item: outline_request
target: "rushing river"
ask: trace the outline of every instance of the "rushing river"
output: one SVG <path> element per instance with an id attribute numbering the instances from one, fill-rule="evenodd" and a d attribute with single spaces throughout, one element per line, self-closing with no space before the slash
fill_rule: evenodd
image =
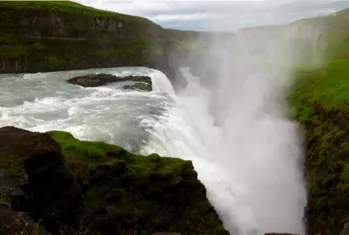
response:
<path id="1" fill-rule="evenodd" d="M 272 151 L 284 151 L 273 147 L 281 148 L 288 143 L 280 143 L 281 139 L 272 139 L 279 142 L 269 142 L 268 136 L 259 136 L 269 130 L 273 120 L 267 118 L 261 123 L 255 123 L 256 127 L 249 127 L 249 115 L 242 110 L 230 120 L 238 126 L 228 128 L 235 129 L 236 140 L 229 145 L 237 147 L 233 152 L 225 146 L 224 136 L 231 134 L 222 128 L 214 125 L 214 118 L 210 115 L 209 106 L 210 91 L 201 87 L 198 78 L 190 75 L 188 71 L 184 69 L 188 82 L 187 88 L 176 95 L 167 77 L 162 72 L 142 67 L 130 67 L 126 68 L 96 69 L 80 71 L 69 71 L 46 73 L 7 75 L 0 75 L 0 126 L 6 126 L 11 125 L 33 131 L 65 130 L 70 132 L 79 139 L 103 141 L 123 146 L 133 152 L 148 154 L 155 152 L 162 155 L 179 157 L 192 160 L 201 180 L 207 188 L 209 198 L 223 219 L 226 227 L 234 234 L 258 234 L 265 231 L 258 220 L 258 214 L 266 211 L 253 211 L 254 207 L 258 209 L 262 205 L 253 205 L 253 203 L 275 203 L 267 199 L 273 186 L 265 184 L 267 175 L 262 175 L 254 168 L 259 167 L 264 170 L 263 164 L 277 164 L 277 160 L 267 155 Z M 122 76 L 133 75 L 150 75 L 153 83 L 153 92 L 124 91 L 118 83 L 92 88 L 86 88 L 66 83 L 66 79 L 79 75 L 103 72 Z M 262 201 L 249 202 L 250 197 L 254 190 L 250 185 L 244 185 L 244 180 L 238 180 L 240 173 L 242 177 L 247 174 L 251 178 L 260 177 L 260 183 L 266 187 L 264 193 L 260 195 L 252 195 L 252 198 L 260 197 L 268 200 Z M 272 229 L 278 226 L 271 217 L 271 224 L 265 229 Z M 242 134 L 249 128 L 258 128 L 253 131 Z M 269 133 L 272 137 L 278 136 L 277 133 Z M 286 196 L 280 191 L 280 197 Z M 259 162 L 266 161 L 268 156 L 270 162 Z M 252 159 L 260 155 L 259 159 Z M 283 165 L 274 167 L 287 167 Z M 267 148 L 262 145 L 266 144 Z"/>
<path id="2" fill-rule="evenodd" d="M 207 56 L 207 61 L 201 61 L 202 66 L 211 66 L 216 72 L 214 89 L 202 87 L 199 78 L 192 75 L 187 68 L 182 70 L 188 82 L 187 88 L 175 93 L 169 80 L 162 72 L 144 67 L 130 67 L 13 75 L 6 74 L 0 75 L 0 127 L 10 125 L 34 131 L 64 130 L 70 132 L 79 139 L 104 141 L 122 146 L 135 153 L 148 154 L 155 152 L 161 155 L 177 157 L 192 160 L 199 178 L 207 188 L 208 197 L 232 235 L 261 235 L 267 232 L 284 232 L 305 234 L 303 217 L 306 204 L 306 196 L 302 168 L 302 139 L 298 132 L 298 125 L 287 117 L 288 104 L 285 100 L 292 64 L 299 59 L 305 49 L 316 48 L 316 44 L 301 47 L 299 42 L 293 43 L 293 34 L 282 39 L 263 33 L 257 37 L 242 34 L 241 38 L 235 38 L 231 48 L 227 45 L 213 45 L 211 49 L 217 57 Z M 153 92 L 126 91 L 121 88 L 123 84 L 113 83 L 100 87 L 86 88 L 66 83 L 68 78 L 91 73 L 108 73 L 122 76 L 133 75 L 149 75 L 153 80 Z"/>

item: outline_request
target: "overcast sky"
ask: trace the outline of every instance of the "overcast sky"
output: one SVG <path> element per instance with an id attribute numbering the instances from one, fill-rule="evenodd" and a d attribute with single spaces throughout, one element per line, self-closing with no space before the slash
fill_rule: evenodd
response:
<path id="1" fill-rule="evenodd" d="M 146 17 L 166 28 L 201 30 L 214 30 L 235 31 L 240 28 L 262 25 L 278 24 L 287 23 L 302 18 L 331 14 L 342 9 L 349 7 L 349 1 L 337 0 L 262 0 L 255 1 L 249 0 L 204 1 L 194 0 L 189 1 L 177 0 L 112 0 L 75 0 L 78 2 L 101 9 Z"/>

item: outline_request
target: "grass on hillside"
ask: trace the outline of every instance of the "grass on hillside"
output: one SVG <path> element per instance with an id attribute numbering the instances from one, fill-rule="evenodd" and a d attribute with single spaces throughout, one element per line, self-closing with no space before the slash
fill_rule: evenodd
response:
<path id="1" fill-rule="evenodd" d="M 296 74 L 296 83 L 290 98 L 291 98 L 293 105 L 299 110 L 300 114 L 303 118 L 308 118 L 306 115 L 309 108 L 304 103 L 300 102 L 305 99 L 321 103 L 326 108 L 343 108 L 343 102 L 349 99 L 349 58 L 345 58 L 343 59 L 338 59 L 330 61 L 321 68 L 310 70 L 298 71 Z"/>
<path id="2" fill-rule="evenodd" d="M 8 7 L 14 9 L 34 10 L 43 11 L 61 12 L 69 14 L 96 17 L 113 17 L 118 19 L 136 23 L 143 19 L 142 17 L 126 15 L 109 11 L 96 9 L 92 7 L 85 6 L 81 4 L 75 2 L 69 1 L 0 1 L 0 8 L 4 7 Z"/>
<path id="3" fill-rule="evenodd" d="M 92 164 L 110 163 L 113 164 L 117 161 L 125 161 L 130 168 L 142 174 L 148 174 L 151 170 L 161 174 L 169 174 L 178 173 L 185 168 L 192 167 L 191 162 L 177 158 L 165 157 L 161 157 L 155 153 L 148 156 L 133 154 L 118 146 L 109 144 L 102 142 L 95 142 L 79 140 L 73 137 L 73 135 L 67 132 L 59 131 L 49 131 L 48 134 L 61 146 L 62 152 L 68 162 L 78 162 Z"/>
<path id="4" fill-rule="evenodd" d="M 349 58 L 344 58 L 340 59 L 334 59 L 326 63 L 320 68 L 309 70 L 296 71 L 296 81 L 289 97 L 294 110 L 295 117 L 305 128 L 305 146 L 307 150 L 307 155 L 305 161 L 308 185 L 308 200 L 307 211 L 309 234 L 316 234 L 321 233 L 327 235 L 337 235 L 349 217 L 349 127 Z"/>
<path id="5" fill-rule="evenodd" d="M 308 234 L 337 235 L 349 218 L 349 110 L 349 27 L 347 23 L 349 19 L 349 8 L 335 14 L 324 17 L 315 18 L 304 21 L 322 29 L 320 44 L 324 49 L 325 62 L 321 67 L 301 69 L 296 70 L 294 85 L 288 98 L 293 108 L 295 119 L 305 127 L 305 140 L 304 145 L 307 151 L 305 162 L 307 181 L 308 203 L 306 210 Z"/>
<path id="6" fill-rule="evenodd" d="M 81 201 L 81 210 L 79 218 L 85 228 L 89 229 L 90 234 L 98 234 L 98 230 L 109 235 L 109 230 L 118 234 L 149 234 L 149 231 L 183 231 L 183 234 L 207 234 L 209 230 L 214 231 L 218 234 L 227 234 L 213 209 L 207 200 L 205 188 L 198 180 L 191 161 L 186 161 L 178 158 L 162 157 L 156 154 L 145 156 L 133 154 L 120 147 L 100 142 L 82 141 L 74 138 L 70 133 L 59 131 L 47 132 L 60 146 L 68 166 L 84 188 L 84 194 Z M 187 233 L 183 229 L 188 231 Z"/>

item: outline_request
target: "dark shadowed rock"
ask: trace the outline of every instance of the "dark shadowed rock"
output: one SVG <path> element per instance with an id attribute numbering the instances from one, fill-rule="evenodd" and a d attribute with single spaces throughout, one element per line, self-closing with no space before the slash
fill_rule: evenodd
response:
<path id="1" fill-rule="evenodd" d="M 264 235 L 298 235 L 298 234 L 284 233 L 267 233 Z"/>
<path id="2" fill-rule="evenodd" d="M 0 196 L 0 200 L 11 204 L 13 210 L 18 211 L 30 211 L 34 218 L 41 218 L 49 231 L 57 231 L 62 224 L 74 226 L 76 222 L 75 213 L 78 203 L 77 199 L 81 190 L 69 168 L 67 167 L 59 145 L 47 134 L 31 132 L 13 127 L 4 127 L 0 129 L 0 169 L 6 169 L 5 175 L 9 178 L 7 188 L 21 189 L 22 193 L 11 194 L 11 190 L 3 192 Z"/>
<path id="3" fill-rule="evenodd" d="M 169 232 L 171 233 L 162 232 L 158 232 L 156 233 L 152 233 L 152 235 L 181 235 L 181 233 L 177 233 Z"/>
<path id="4" fill-rule="evenodd" d="M 5 235 L 21 234 L 24 235 L 49 235 L 45 229 L 38 226 L 32 219 L 28 213 L 11 211 L 10 206 L 5 206 L 0 204 L 0 234 Z"/>
<path id="5" fill-rule="evenodd" d="M 114 75 L 108 74 L 91 74 L 87 75 L 75 77 L 74 77 L 66 81 L 72 84 L 79 85 L 85 87 L 95 87 L 104 85 L 115 82 L 134 82 L 134 84 L 130 85 L 126 85 L 122 87 L 125 89 L 135 89 L 147 91 L 151 91 L 152 89 L 152 81 L 150 77 L 148 76 L 133 76 L 119 77 Z"/>
<path id="6" fill-rule="evenodd" d="M 132 85 L 125 85 L 124 84 L 123 89 L 128 90 L 139 90 L 148 91 L 152 91 L 152 87 L 151 85 L 147 83 L 143 83 L 139 82 L 140 83 L 136 83 Z"/>
<path id="7" fill-rule="evenodd" d="M 17 229 L 28 231 L 28 235 L 39 234 L 36 229 L 34 234 L 31 228 L 40 226 L 35 221 L 40 221 L 47 231 L 53 234 L 117 234 L 121 235 L 138 234 L 151 234 L 158 231 L 186 234 L 208 234 L 225 235 L 230 234 L 223 227 L 222 222 L 206 196 L 206 190 L 204 186 L 197 178 L 192 162 L 174 158 L 164 157 L 154 154 L 147 156 L 135 155 L 120 147 L 99 142 L 80 141 L 74 138 L 70 133 L 55 131 L 44 133 L 37 133 L 19 129 L 14 127 L 0 128 L 0 169 L 5 172 L 0 180 L 6 179 L 6 184 L 21 192 L 14 194 L 10 189 L 6 195 L 0 195 L 0 234 L 16 234 Z"/>
<path id="8" fill-rule="evenodd" d="M 349 221 L 345 223 L 341 232 L 340 235 L 349 235 Z"/>
<path id="9" fill-rule="evenodd" d="M 21 185 L 28 183 L 28 178 L 24 168 L 24 162 L 29 158 L 33 156 L 51 151 L 57 152 L 61 151 L 59 145 L 48 135 L 37 133 L 27 131 L 13 127 L 4 127 L 0 129 L 0 178 L 1 182 L 0 187 L 0 199 L 5 200 L 12 200 L 12 196 L 19 196 L 23 194 L 21 187 Z"/>
<path id="10" fill-rule="evenodd" d="M 118 77 L 114 75 L 106 74 L 89 74 L 91 75 L 86 75 L 82 76 L 74 77 L 66 81 L 72 84 L 79 85 L 85 87 L 95 87 L 105 85 L 109 83 L 110 83 L 118 81 Z"/>

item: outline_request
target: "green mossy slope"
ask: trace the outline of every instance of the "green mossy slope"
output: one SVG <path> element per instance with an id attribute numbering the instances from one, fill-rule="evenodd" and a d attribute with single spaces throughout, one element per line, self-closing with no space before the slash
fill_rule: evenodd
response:
<path id="1" fill-rule="evenodd" d="M 110 16 L 119 19 L 123 19 L 130 22 L 140 22 L 138 21 L 145 18 L 133 16 L 102 10 L 98 10 L 94 8 L 83 5 L 75 2 L 69 1 L 51 1 L 47 2 L 31 1 L 6 1 L 1 3 L 2 7 L 6 8 L 17 9 L 35 10 L 40 11 L 53 11 L 66 13 L 71 14 L 79 14 L 85 16 L 91 16 L 95 17 L 104 16 Z"/>
<path id="2" fill-rule="evenodd" d="M 166 43 L 166 33 L 161 27 L 144 18 L 99 10 L 68 1 L 56 2 L 37 1 L 9 2 L 0 2 L 0 72 L 30 72 L 93 68 L 98 67 L 125 66 L 137 65 L 154 66 L 154 57 L 161 54 L 162 43 Z"/>
<path id="3" fill-rule="evenodd" d="M 53 234 L 95 234 L 146 235 L 156 232 L 179 232 L 183 234 L 229 234 L 224 228 L 220 219 L 206 197 L 206 189 L 199 180 L 191 162 L 176 158 L 162 157 L 156 154 L 145 156 L 132 154 L 121 147 L 100 142 L 82 141 L 74 138 L 70 133 L 58 131 L 51 131 L 46 134 L 31 132 L 11 127 L 0 128 L 0 163 L 0 170 L 12 173 L 14 168 L 17 174 L 0 174 L 0 207 L 10 205 L 14 211 L 28 211 L 33 221 L 38 222 Z M 4 217 L 0 210 L 0 219 Z"/>
<path id="4" fill-rule="evenodd" d="M 307 151 L 306 162 L 305 161 L 308 187 L 308 204 L 306 212 L 308 220 L 309 235 L 321 234 L 326 235 L 338 235 L 344 224 L 349 218 L 349 180 L 348 182 L 349 167 L 349 58 L 331 60 L 322 67 L 317 69 L 299 71 L 295 74 L 297 79 L 294 87 L 290 95 L 290 100 L 293 105 L 295 117 L 305 127 L 305 146 Z"/>
<path id="5" fill-rule="evenodd" d="M 144 66 L 160 70 L 167 75 L 176 88 L 185 86 L 186 82 L 179 71 L 180 63 L 179 57 L 185 57 L 193 47 L 193 41 L 200 33 L 171 30 L 167 30 L 145 18 L 121 14 L 113 12 L 99 10 L 69 1 L 2 1 L 0 5 L 0 73 L 24 73 L 97 68 L 124 66 Z"/>
<path id="6" fill-rule="evenodd" d="M 112 231 L 121 234 L 149 234 L 150 232 L 163 231 L 181 232 L 185 234 L 195 233 L 200 234 L 208 233 L 215 234 L 227 234 L 218 217 L 207 200 L 205 188 L 197 179 L 197 174 L 194 170 L 191 162 L 175 158 L 161 157 L 156 154 L 145 156 L 132 154 L 120 147 L 100 142 L 81 141 L 74 138 L 70 133 L 53 131 L 47 133 L 60 144 L 64 156 L 69 166 L 83 186 L 84 194 L 84 199 L 81 206 L 80 220 L 83 221 L 83 227 L 94 234 L 99 231 L 103 234 L 108 234 Z"/>

